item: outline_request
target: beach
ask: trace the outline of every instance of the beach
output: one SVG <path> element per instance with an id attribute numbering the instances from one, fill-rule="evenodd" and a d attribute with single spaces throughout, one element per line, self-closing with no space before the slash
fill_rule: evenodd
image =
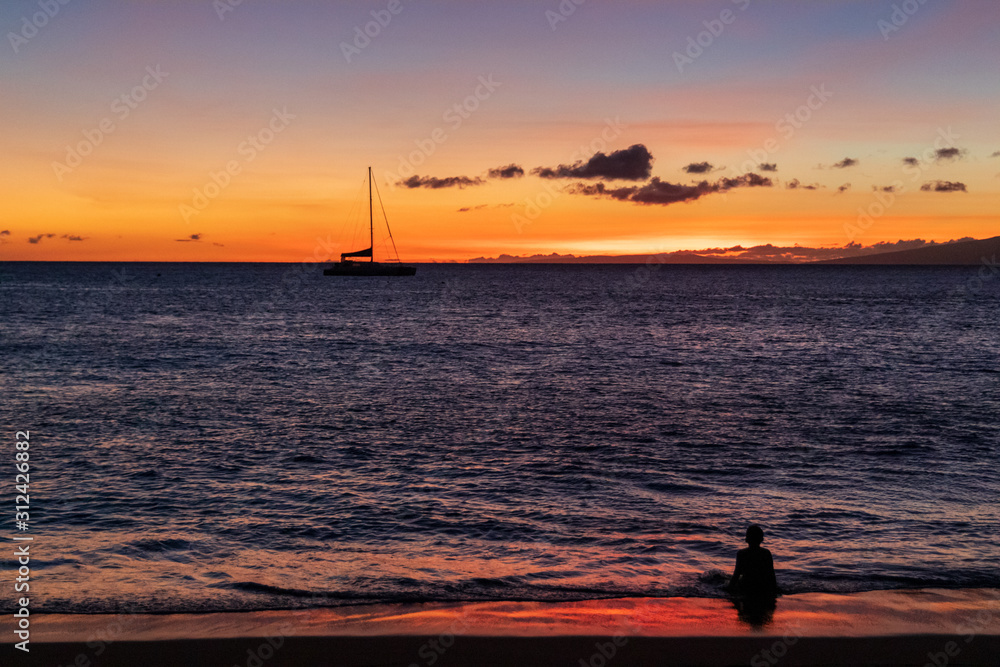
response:
<path id="1" fill-rule="evenodd" d="M 852 594 L 807 593 L 780 597 L 771 618 L 758 628 L 741 619 L 731 600 L 701 598 L 640 598 L 558 602 L 503 602 L 364 605 L 326 609 L 238 613 L 134 615 L 97 614 L 93 615 L 44 614 L 33 617 L 30 656 L 14 651 L 17 665 L 243 665 L 250 667 L 289 665 L 398 666 L 463 665 L 727 665 L 995 665 L 1000 664 L 1000 589 L 924 590 L 872 591 Z M 13 635 L 11 617 L 0 621 L 5 638 Z"/>

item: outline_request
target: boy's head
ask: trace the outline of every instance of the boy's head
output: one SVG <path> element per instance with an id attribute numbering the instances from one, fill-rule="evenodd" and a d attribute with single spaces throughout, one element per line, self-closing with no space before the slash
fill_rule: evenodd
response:
<path id="1" fill-rule="evenodd" d="M 759 546 L 764 540 L 764 533 L 758 524 L 752 524 L 747 528 L 745 540 L 750 546 Z"/>

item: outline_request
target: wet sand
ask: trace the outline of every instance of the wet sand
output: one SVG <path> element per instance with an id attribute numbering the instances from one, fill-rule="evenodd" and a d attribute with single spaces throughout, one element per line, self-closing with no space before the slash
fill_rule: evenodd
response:
<path id="1" fill-rule="evenodd" d="M 6 647 L 4 665 L 215 665 L 256 667 L 286 665 L 400 666 L 497 665 L 593 665 L 821 665 L 1000 665 L 1000 589 L 883 591 L 843 595 L 810 593 L 780 597 L 771 616 L 764 611 L 751 625 L 729 600 L 690 598 L 639 598 L 557 603 L 524 602 L 446 603 L 375 605 L 294 611 L 160 615 L 33 615 L 30 655 L 13 649 L 13 619 L 7 614 L 0 621 Z"/>

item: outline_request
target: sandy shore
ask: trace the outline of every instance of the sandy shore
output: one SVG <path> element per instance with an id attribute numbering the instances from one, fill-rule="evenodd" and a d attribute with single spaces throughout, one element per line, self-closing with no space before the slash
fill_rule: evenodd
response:
<path id="1" fill-rule="evenodd" d="M 2 664 L 104 666 L 208 665 L 256 667 L 286 665 L 400 666 L 497 665 L 555 665 L 603 667 L 613 665 L 916 665 L 1000 665 L 1000 589 L 884 591 L 848 595 L 806 594 L 781 597 L 773 611 L 749 619 L 728 600 L 684 598 L 642 598 L 563 603 L 514 602 L 453 604 L 382 605 L 299 611 L 164 615 L 33 615 L 29 655 L 13 649 L 13 620 L 8 614 L 0 620 L 4 641 Z"/>

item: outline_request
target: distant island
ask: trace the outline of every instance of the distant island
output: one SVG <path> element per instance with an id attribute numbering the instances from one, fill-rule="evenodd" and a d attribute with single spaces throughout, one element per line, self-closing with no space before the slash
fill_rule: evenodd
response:
<path id="1" fill-rule="evenodd" d="M 851 243 L 842 247 L 814 248 L 799 246 L 775 246 L 771 244 L 750 247 L 712 248 L 701 250 L 684 250 L 657 254 L 601 255 L 580 256 L 554 253 L 548 255 L 516 256 L 503 254 L 495 258 L 480 257 L 468 260 L 469 263 L 602 264 L 831 264 L 858 265 L 996 265 L 996 257 L 1000 252 L 1000 236 L 980 240 L 966 238 L 940 243 L 920 239 L 864 246 L 858 243 Z"/>

